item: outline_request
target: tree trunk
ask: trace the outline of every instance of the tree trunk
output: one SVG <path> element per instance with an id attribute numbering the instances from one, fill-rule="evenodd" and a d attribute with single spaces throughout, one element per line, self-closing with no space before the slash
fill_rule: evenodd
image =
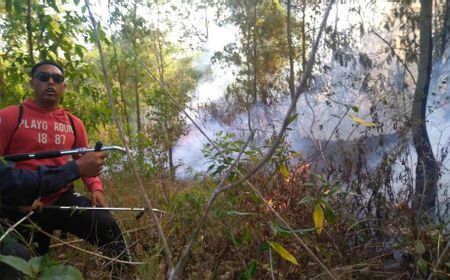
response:
<path id="1" fill-rule="evenodd" d="M 121 69 L 119 65 L 119 59 L 114 40 L 113 43 L 113 47 L 114 63 L 116 67 L 117 73 L 117 79 L 119 84 L 120 94 L 121 103 L 123 111 L 125 118 L 128 140 L 131 144 L 132 139 L 131 132 L 131 126 L 129 117 L 128 112 L 128 108 L 127 101 L 125 97 L 124 88 L 124 84 L 123 79 L 121 73 Z"/>
<path id="2" fill-rule="evenodd" d="M 442 56 L 445 52 L 448 43 L 450 28 L 450 23 L 449 19 L 450 13 L 450 0 L 445 0 L 445 3 L 443 7 L 443 14 L 444 12 L 442 27 L 440 45 L 440 53 L 438 53 Z"/>
<path id="3" fill-rule="evenodd" d="M 287 0 L 287 23 L 286 27 L 287 35 L 288 46 L 289 58 L 289 75 L 288 79 L 291 102 L 294 99 L 295 95 L 295 86 L 294 79 L 295 81 L 294 62 L 294 49 L 292 39 L 292 27 L 291 12 L 292 14 L 291 0 Z M 304 26 L 304 21 L 303 24 Z"/>
<path id="4" fill-rule="evenodd" d="M 306 34 L 305 30 L 306 20 L 306 0 L 303 0 L 302 7 L 302 24 L 301 28 L 302 44 L 302 71 L 304 71 L 306 66 Z"/>
<path id="5" fill-rule="evenodd" d="M 425 213 L 432 217 L 435 213 L 437 194 L 437 184 L 439 173 L 438 166 L 433 154 L 426 127 L 426 109 L 432 66 L 432 1 L 426 0 L 421 0 L 420 21 L 420 44 L 419 42 L 420 53 L 418 65 L 418 76 L 417 85 L 414 96 L 411 118 L 413 142 L 417 153 L 416 180 L 414 203 L 414 208 L 416 209 L 419 219 Z"/>
<path id="6" fill-rule="evenodd" d="M 32 31 L 31 16 L 31 11 L 32 9 L 31 4 L 32 6 L 31 0 L 27 0 L 27 7 L 26 26 L 27 33 L 28 49 L 28 54 L 30 58 L 30 64 L 34 66 L 35 62 L 33 52 L 34 47 L 33 49 Z"/>
<path id="7" fill-rule="evenodd" d="M 139 87 L 138 76 L 138 66 L 139 64 L 137 60 L 137 57 L 135 55 L 135 67 L 134 80 L 133 82 L 134 86 L 134 90 L 136 105 L 136 115 L 137 133 L 138 135 L 141 131 L 141 122 L 140 103 L 140 99 L 138 85 Z M 137 40 L 136 36 L 137 28 L 137 21 L 136 19 L 137 15 L 136 10 L 137 12 L 137 1 L 134 2 L 133 13 L 133 41 L 132 41 L 134 53 L 138 54 L 136 40 Z M 139 139 L 138 142 L 139 144 Z"/>
<path id="8" fill-rule="evenodd" d="M 162 90 L 166 89 L 165 71 L 164 50 L 163 34 L 158 26 L 157 30 L 157 34 L 155 46 L 156 52 L 155 51 L 156 60 L 158 64 L 157 69 L 159 74 L 159 78 L 162 85 Z M 165 141 L 168 142 L 163 143 L 164 147 L 168 146 L 167 151 L 167 156 L 169 168 L 169 176 L 174 179 L 175 175 L 175 169 L 173 161 L 173 147 L 174 145 L 172 139 L 172 135 L 170 132 L 170 116 L 164 116 L 165 120 L 164 119 L 164 124 L 165 132 L 167 136 Z M 158 25 L 160 21 L 159 16 L 160 14 L 159 5 L 157 1 L 158 17 Z"/>

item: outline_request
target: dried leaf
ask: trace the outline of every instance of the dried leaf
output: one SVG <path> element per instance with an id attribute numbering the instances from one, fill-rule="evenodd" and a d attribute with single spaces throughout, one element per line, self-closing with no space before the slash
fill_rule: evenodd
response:
<path id="1" fill-rule="evenodd" d="M 289 172 L 285 163 L 286 162 L 282 162 L 279 168 L 280 171 L 282 175 L 286 178 L 290 177 L 289 176 Z"/>
<path id="2" fill-rule="evenodd" d="M 317 203 L 314 209 L 313 214 L 313 220 L 315 225 L 316 231 L 320 235 L 323 229 L 325 219 L 324 215 L 324 211 L 322 206 L 321 203 Z"/>
<path id="3" fill-rule="evenodd" d="M 352 119 L 354 121 L 359 124 L 369 127 L 377 127 L 381 125 L 375 123 L 366 121 L 354 115 L 350 115 L 350 116 Z"/>
<path id="4" fill-rule="evenodd" d="M 283 247 L 280 243 L 267 241 L 269 242 L 267 243 L 284 259 L 294 264 L 295 265 L 299 265 L 295 257 Z"/>

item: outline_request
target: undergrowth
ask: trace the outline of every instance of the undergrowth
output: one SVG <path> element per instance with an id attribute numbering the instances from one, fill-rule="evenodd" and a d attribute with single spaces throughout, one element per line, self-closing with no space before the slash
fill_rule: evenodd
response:
<path id="1" fill-rule="evenodd" d="M 286 175 L 261 172 L 250 182 L 261 191 L 264 198 L 288 223 L 296 233 L 337 279 L 427 279 L 432 271 L 434 279 L 450 279 L 450 257 L 445 252 L 449 236 L 444 227 L 431 223 L 426 227 L 417 227 L 411 218 L 412 210 L 404 205 L 384 205 L 389 214 L 379 221 L 374 217 L 362 217 L 349 208 L 355 194 L 340 191 L 339 185 L 329 182 L 319 175 L 312 173 L 308 165 L 300 164 Z M 179 279 L 331 279 L 287 228 L 276 217 L 260 197 L 255 194 L 250 187 L 243 185 L 219 195 L 210 214 L 180 275 Z M 184 182 L 153 178 L 145 181 L 147 193 L 155 203 L 154 207 L 166 211 L 161 217 L 162 225 L 175 261 L 190 238 L 194 227 L 217 183 L 211 179 Z M 157 231 L 149 214 L 137 220 L 134 212 L 115 212 L 114 216 L 118 219 L 129 245 L 133 260 L 144 263 L 133 267 L 128 279 L 165 279 L 168 270 Z M 80 269 L 86 279 L 111 279 L 103 260 L 52 242 L 51 257 Z M 109 205 L 120 207 L 143 207 L 143 201 L 132 176 L 124 173 L 112 175 L 104 180 Z M 74 244 L 95 251 L 92 247 L 81 241 Z M 322 221 L 316 216 L 322 213 Z"/>

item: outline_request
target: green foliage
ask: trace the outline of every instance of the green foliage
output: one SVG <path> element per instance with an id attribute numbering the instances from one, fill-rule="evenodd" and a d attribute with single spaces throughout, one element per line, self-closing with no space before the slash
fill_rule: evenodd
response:
<path id="1" fill-rule="evenodd" d="M 196 220 L 199 216 L 205 206 L 208 199 L 208 195 L 209 193 L 204 190 L 198 189 L 192 189 L 192 190 L 180 193 L 173 197 L 172 198 L 170 204 L 168 205 L 169 209 L 175 213 L 182 213 L 182 217 L 186 223 L 190 224 Z"/>
<path id="2" fill-rule="evenodd" d="M 303 185 L 310 187 L 309 191 L 315 195 L 310 196 L 306 196 L 301 199 L 297 204 L 313 204 L 313 210 L 312 215 L 316 230 L 319 235 L 322 231 L 324 226 L 325 219 L 330 223 L 334 223 L 336 219 L 336 215 L 331 205 L 331 199 L 338 195 L 346 195 L 350 194 L 349 192 L 342 190 L 342 187 L 335 183 L 326 180 L 323 176 L 319 174 L 313 173 L 312 175 L 313 181 Z"/>
<path id="3" fill-rule="evenodd" d="M 245 143 L 239 139 L 235 139 L 235 134 L 231 133 L 225 133 L 220 131 L 215 134 L 216 138 L 214 142 L 219 151 L 210 143 L 205 144 L 202 151 L 205 157 L 210 164 L 207 170 L 212 176 L 220 176 L 224 172 L 235 162 L 236 158 L 241 151 Z M 237 168 L 239 169 L 239 166 L 243 165 L 257 153 L 250 149 L 246 149 L 243 154 Z M 236 171 L 232 171 L 229 176 L 229 180 L 233 180 L 237 178 L 237 174 Z"/>
<path id="4" fill-rule="evenodd" d="M 245 269 L 244 273 L 242 277 L 243 280 L 247 280 L 254 279 L 255 276 L 257 271 L 257 262 L 254 260 L 252 260 L 248 266 Z"/>
<path id="5" fill-rule="evenodd" d="M 48 260 L 47 256 L 35 257 L 31 258 L 28 262 L 21 258 L 13 256 L 6 256 L 0 255 L 0 261 L 5 263 L 13 267 L 17 270 L 23 273 L 26 277 L 26 279 L 53 280 L 82 280 L 83 277 L 80 271 L 76 268 L 72 266 L 59 264 Z"/>
<path id="6" fill-rule="evenodd" d="M 33 64 L 44 59 L 50 59 L 60 62 L 65 69 L 68 86 L 63 101 L 63 106 L 71 110 L 83 120 L 89 133 L 94 131 L 99 124 L 110 123 L 111 115 L 106 98 L 100 94 L 98 83 L 102 81 L 101 76 L 97 75 L 98 69 L 89 66 L 88 51 L 85 45 L 90 42 L 90 34 L 92 33 L 87 24 L 87 19 L 84 15 L 71 10 L 61 10 L 56 1 L 30 1 L 30 14 L 27 14 L 27 1 L 14 1 L 6 6 L 6 12 L 0 22 L 0 39 L 2 43 L 2 48 L 0 54 L 0 92 L 2 92 L 0 103 L 1 107 L 22 102 L 26 98 L 30 96 L 28 84 L 28 74 Z"/>
<path id="7" fill-rule="evenodd" d="M 294 229 L 293 232 L 288 228 L 285 227 L 285 226 L 278 224 L 273 224 L 272 222 L 271 226 L 272 230 L 276 233 L 275 234 L 279 235 L 283 237 L 291 235 L 295 233 L 298 234 L 303 234 L 314 231 L 315 229 L 316 228 L 302 229 Z"/>
<path id="8" fill-rule="evenodd" d="M 272 104 L 281 96 L 285 94 L 285 78 L 282 73 L 288 59 L 288 47 L 286 35 L 286 12 L 279 3 L 272 1 L 226 1 L 226 5 L 229 11 L 226 21 L 240 27 L 238 42 L 233 42 L 226 46 L 222 52 L 216 52 L 213 58 L 213 62 L 224 62 L 238 67 L 239 71 L 235 82 L 227 88 L 227 97 L 234 101 L 233 106 L 239 106 L 243 109 L 259 102 L 266 105 Z"/>

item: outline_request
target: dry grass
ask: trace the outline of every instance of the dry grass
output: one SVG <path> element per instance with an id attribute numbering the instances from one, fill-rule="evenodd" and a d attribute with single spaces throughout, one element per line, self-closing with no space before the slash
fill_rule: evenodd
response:
<path id="1" fill-rule="evenodd" d="M 271 212 L 267 210 L 263 202 L 246 187 L 242 186 L 220 196 L 191 253 L 188 261 L 180 275 L 180 279 L 330 279 L 290 234 L 280 229 L 279 223 Z M 418 255 L 415 251 L 410 225 L 400 218 L 376 222 L 357 218 L 348 211 L 345 199 L 336 198 L 330 201 L 336 213 L 335 222 L 326 224 L 323 233 L 319 235 L 313 231 L 301 232 L 300 236 L 313 250 L 338 279 L 422 279 L 417 266 Z M 209 180 L 186 182 L 172 182 L 168 180 L 150 179 L 145 181 L 149 197 L 154 201 L 154 206 L 167 212 L 162 218 L 162 225 L 175 259 L 187 243 L 194 225 L 216 184 Z M 152 222 L 148 214 L 136 221 L 136 212 L 117 212 L 113 215 L 118 219 L 129 245 L 134 260 L 145 263 L 134 267 L 128 279 L 165 279 L 167 269 L 156 229 L 152 230 Z M 294 229 L 309 229 L 314 227 L 311 206 L 297 204 L 304 196 L 313 194 L 316 190 L 304 186 L 310 177 L 299 173 L 290 179 L 261 173 L 253 182 L 274 207 L 290 224 Z M 53 258 L 78 267 L 88 279 L 111 279 L 103 260 L 57 244 L 50 253 Z M 106 192 L 110 206 L 125 207 L 142 207 L 143 203 L 133 178 L 122 173 L 105 180 Z M 439 245 L 441 252 L 446 243 L 441 231 L 436 228 L 433 235 L 430 230 L 423 234 L 422 239 L 430 255 L 427 260 L 432 264 L 436 253 L 436 237 L 441 236 Z M 282 258 L 267 245 L 267 241 L 278 242 L 297 258 L 299 265 L 295 266 Z M 449 276 L 448 256 L 438 268 Z M 392 216 L 401 215 L 404 209 L 392 208 Z M 79 246 L 96 251 L 92 247 L 80 241 Z"/>

